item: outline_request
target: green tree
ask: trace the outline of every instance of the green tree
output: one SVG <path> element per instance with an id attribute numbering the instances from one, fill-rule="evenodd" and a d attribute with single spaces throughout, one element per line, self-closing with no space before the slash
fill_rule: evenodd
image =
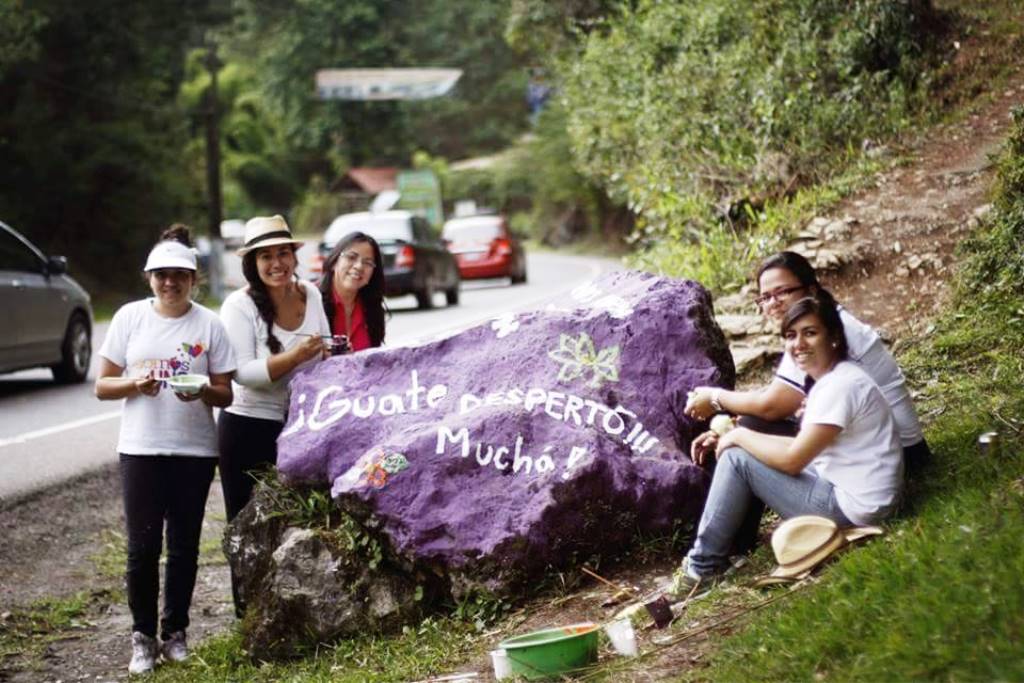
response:
<path id="1" fill-rule="evenodd" d="M 188 138 L 186 120 L 174 102 L 183 72 L 185 47 L 194 39 L 198 28 L 216 19 L 217 2 L 202 0 L 188 0 L 169 13 L 157 2 L 37 0 L 24 18 L 8 11 L 7 3 L 0 17 L 5 33 L 14 25 L 21 38 L 18 50 L 4 50 L 0 71 L 0 188 L 0 214 L 48 250 L 71 253 L 73 271 L 100 286 L 123 287 L 138 281 L 137 272 L 147 247 L 167 223 L 189 217 L 196 200 L 188 195 L 181 153 Z"/>

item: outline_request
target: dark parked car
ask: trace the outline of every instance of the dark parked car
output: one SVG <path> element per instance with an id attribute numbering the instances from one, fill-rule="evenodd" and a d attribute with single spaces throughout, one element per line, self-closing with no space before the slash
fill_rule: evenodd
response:
<path id="1" fill-rule="evenodd" d="M 335 219 L 326 230 L 320 248 L 322 256 L 326 257 L 340 239 L 350 232 L 361 231 L 375 238 L 380 245 L 384 266 L 386 296 L 415 295 L 420 308 L 432 308 L 435 291 L 444 291 L 448 305 L 456 305 L 459 300 L 460 275 L 455 260 L 426 220 L 407 211 L 393 210 L 374 213 L 362 212 L 342 215 Z"/>
<path id="2" fill-rule="evenodd" d="M 450 219 L 443 227 L 442 236 L 449 250 L 455 255 L 461 277 L 465 279 L 508 277 L 512 284 L 524 283 L 527 278 L 525 250 L 509 229 L 505 217 L 498 215 L 478 215 Z"/>
<path id="3" fill-rule="evenodd" d="M 46 256 L 18 232 L 0 221 L 0 298 L 6 313 L 6 322 L 0 329 L 0 373 L 35 367 L 50 367 L 56 381 L 70 383 L 84 381 L 88 372 L 92 353 L 91 340 L 93 320 L 89 294 L 67 274 L 67 260 L 61 256 Z"/>

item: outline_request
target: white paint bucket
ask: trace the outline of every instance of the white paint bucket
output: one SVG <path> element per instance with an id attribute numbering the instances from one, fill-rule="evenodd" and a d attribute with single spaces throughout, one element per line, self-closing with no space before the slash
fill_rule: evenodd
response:
<path id="1" fill-rule="evenodd" d="M 631 621 L 628 619 L 621 619 L 611 622 L 604 627 L 604 630 L 616 652 L 621 655 L 626 656 L 637 656 L 638 650 L 634 629 Z"/>
<path id="2" fill-rule="evenodd" d="M 498 649 L 490 652 L 496 681 L 501 680 L 511 677 L 512 672 L 510 663 L 507 657 L 506 650 L 502 649 Z"/>

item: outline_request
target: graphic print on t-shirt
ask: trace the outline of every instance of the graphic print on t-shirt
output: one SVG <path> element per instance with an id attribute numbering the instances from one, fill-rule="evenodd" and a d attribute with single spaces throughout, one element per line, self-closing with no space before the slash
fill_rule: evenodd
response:
<path id="1" fill-rule="evenodd" d="M 206 350 L 201 341 L 194 344 L 183 342 L 172 357 L 165 359 L 149 359 L 135 363 L 130 369 L 129 376 L 146 377 L 151 375 L 155 378 L 161 380 L 161 388 L 167 388 L 166 378 L 178 375 L 190 374 L 193 360 L 200 357 Z"/>

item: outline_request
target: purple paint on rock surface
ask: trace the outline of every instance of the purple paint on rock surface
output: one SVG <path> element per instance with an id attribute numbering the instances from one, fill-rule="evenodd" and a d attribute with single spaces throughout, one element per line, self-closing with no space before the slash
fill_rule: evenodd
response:
<path id="1" fill-rule="evenodd" d="M 504 316 L 444 340 L 416 348 L 371 351 L 330 359 L 293 379 L 289 422 L 279 441 L 278 469 L 287 480 L 331 484 L 333 494 L 346 507 L 372 513 L 395 550 L 410 560 L 449 572 L 490 576 L 489 587 L 499 590 L 550 566 L 564 564 L 572 553 L 618 551 L 637 530 L 662 531 L 699 513 L 709 478 L 686 455 L 699 426 L 681 414 L 687 391 L 698 385 L 732 386 L 734 371 L 727 345 L 713 318 L 710 297 L 698 284 L 629 271 L 613 273 L 580 288 L 548 310 Z"/>

